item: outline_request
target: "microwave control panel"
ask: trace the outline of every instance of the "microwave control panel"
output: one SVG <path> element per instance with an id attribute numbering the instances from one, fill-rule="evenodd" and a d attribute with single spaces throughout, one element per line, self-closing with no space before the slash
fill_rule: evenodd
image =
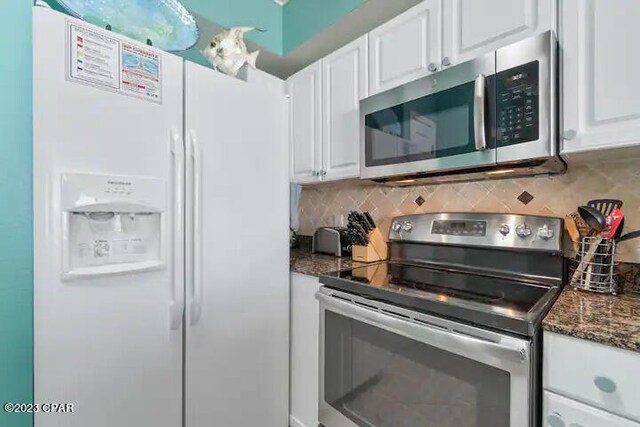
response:
<path id="1" fill-rule="evenodd" d="M 501 72 L 497 74 L 497 96 L 498 144 L 504 146 L 533 141 L 539 139 L 539 61 L 535 61 Z"/>

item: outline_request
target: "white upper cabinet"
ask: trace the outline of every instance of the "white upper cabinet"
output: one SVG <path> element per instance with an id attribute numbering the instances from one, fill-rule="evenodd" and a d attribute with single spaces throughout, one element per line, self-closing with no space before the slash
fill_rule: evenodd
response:
<path id="1" fill-rule="evenodd" d="M 367 96 L 368 91 L 367 42 L 368 37 L 365 35 L 328 56 L 290 77 L 287 82 L 287 91 L 290 97 L 291 181 L 302 184 L 358 177 L 360 170 L 360 131 L 359 100 Z"/>
<path id="2" fill-rule="evenodd" d="M 438 70 L 441 59 L 442 47 L 442 13 L 441 0 L 424 0 L 419 4 L 379 27 L 369 33 L 370 79 L 370 96 L 426 75 Z"/>
<path id="3" fill-rule="evenodd" d="M 444 52 L 439 64 L 444 67 L 467 61 L 507 45 L 550 29 L 555 29 L 557 1 L 551 0 L 444 0 L 443 8 L 444 30 Z"/>
<path id="4" fill-rule="evenodd" d="M 563 48 L 563 105 L 564 121 L 561 133 L 563 138 L 562 151 L 569 159 L 579 153 L 610 148 L 625 148 L 640 144 L 640 86 L 637 81 L 640 59 L 633 49 L 640 36 L 640 2 L 623 0 L 563 0 L 562 5 L 560 35 Z"/>
<path id="5" fill-rule="evenodd" d="M 291 176 L 292 182 L 304 183 L 316 181 L 322 167 L 321 130 L 321 62 L 319 61 L 290 77 L 287 82 L 287 92 L 290 97 L 290 136 Z"/>
<path id="6" fill-rule="evenodd" d="M 323 151 L 323 166 L 321 173 L 323 180 L 329 180 L 358 177 L 360 170 L 360 133 L 359 100 L 367 96 L 368 89 L 367 36 L 364 36 L 345 46 L 322 60 L 322 76 L 323 108 L 322 129 Z"/>

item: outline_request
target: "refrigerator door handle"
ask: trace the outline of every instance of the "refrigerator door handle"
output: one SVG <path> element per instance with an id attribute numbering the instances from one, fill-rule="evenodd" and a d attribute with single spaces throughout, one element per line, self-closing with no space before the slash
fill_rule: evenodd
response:
<path id="1" fill-rule="evenodd" d="M 170 306 L 171 326 L 172 331 L 181 328 L 184 313 L 185 303 L 184 277 L 183 270 L 184 260 L 182 251 L 177 248 L 185 246 L 180 244 L 183 240 L 184 230 L 183 226 L 184 222 L 184 183 L 183 179 L 184 175 L 184 145 L 179 132 L 173 130 L 170 132 L 171 144 L 171 151 L 173 162 L 172 168 L 173 178 L 173 215 L 172 238 L 172 280 L 173 290 L 172 301 Z"/>
<path id="2" fill-rule="evenodd" d="M 201 186 L 201 178 L 202 173 L 201 166 L 201 154 L 199 145 L 194 131 L 190 131 L 191 153 L 191 159 L 193 163 L 193 236 L 192 240 L 193 244 L 193 276 L 193 289 L 190 313 L 190 324 L 193 325 L 197 324 L 201 317 L 203 292 L 202 269 L 202 237 Z"/>

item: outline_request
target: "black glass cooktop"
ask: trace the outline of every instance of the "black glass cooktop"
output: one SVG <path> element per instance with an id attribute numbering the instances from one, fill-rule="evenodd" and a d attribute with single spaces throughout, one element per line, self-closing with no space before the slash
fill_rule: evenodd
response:
<path id="1" fill-rule="evenodd" d="M 555 298 L 559 288 L 476 274 L 445 270 L 394 262 L 386 262 L 351 269 L 322 276 L 320 280 L 327 287 L 355 294 L 371 299 L 390 303 L 430 314 L 435 314 L 520 334 L 531 335 Z"/>

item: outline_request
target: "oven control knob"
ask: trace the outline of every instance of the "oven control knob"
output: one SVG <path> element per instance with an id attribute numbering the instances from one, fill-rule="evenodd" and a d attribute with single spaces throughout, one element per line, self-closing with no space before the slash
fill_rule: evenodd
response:
<path id="1" fill-rule="evenodd" d="M 393 231 L 397 233 L 401 231 L 402 227 L 401 223 L 397 222 L 393 222 L 391 227 L 392 231 Z"/>
<path id="2" fill-rule="evenodd" d="M 402 224 L 402 230 L 406 232 L 411 232 L 413 228 L 413 227 L 412 223 L 408 221 L 404 221 Z"/>
<path id="3" fill-rule="evenodd" d="M 544 224 L 543 226 L 538 229 L 537 235 L 544 240 L 548 240 L 552 238 L 554 235 L 554 230 L 547 225 L 549 224 Z"/>
<path id="4" fill-rule="evenodd" d="M 531 227 L 528 224 L 524 223 L 519 225 L 516 228 L 516 233 L 519 237 L 524 238 L 529 237 L 532 233 Z"/>
<path id="5" fill-rule="evenodd" d="M 503 236 L 507 236 L 510 232 L 510 228 L 508 224 L 501 224 L 499 228 L 499 233 L 503 235 Z"/>

